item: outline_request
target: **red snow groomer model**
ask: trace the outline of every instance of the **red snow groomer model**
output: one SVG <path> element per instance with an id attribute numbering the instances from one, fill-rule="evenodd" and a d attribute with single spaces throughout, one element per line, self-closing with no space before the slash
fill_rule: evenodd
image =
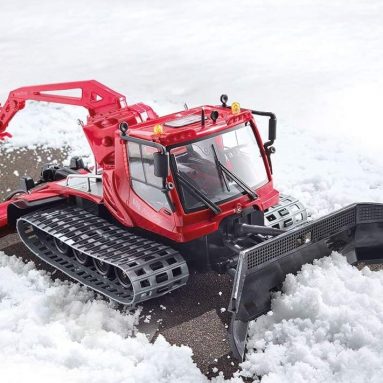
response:
<path id="1" fill-rule="evenodd" d="M 221 96 L 221 105 L 199 107 L 160 117 L 148 106 L 142 103 L 127 105 L 124 96 L 95 81 L 85 81 L 20 88 L 11 92 L 5 104 L 0 110 L 0 138 L 7 136 L 6 127 L 16 112 L 24 107 L 26 99 L 83 106 L 89 110 L 88 122 L 81 125 L 94 154 L 97 165 L 91 173 L 80 158 L 73 158 L 69 166 L 44 165 L 38 181 L 23 177 L 23 189 L 15 191 L 0 207 L 0 227 L 16 228 L 21 239 L 36 256 L 81 283 L 125 305 L 133 305 L 165 294 L 184 285 L 188 280 L 188 266 L 231 273 L 234 281 L 229 310 L 233 313 L 230 332 L 233 351 L 238 358 L 244 355 L 248 322 L 270 309 L 270 292 L 279 288 L 287 273 L 296 273 L 303 264 L 337 251 L 343 253 L 349 261 L 381 262 L 383 254 L 383 205 L 368 203 L 355 204 L 312 222 L 307 222 L 307 214 L 301 203 L 292 197 L 282 196 L 273 188 L 271 156 L 276 135 L 276 119 L 274 114 L 241 108 L 237 102 L 228 107 L 226 95 Z M 253 115 L 269 117 L 269 140 L 264 144 L 257 128 Z M 59 91 L 80 89 L 81 97 L 64 96 Z"/>

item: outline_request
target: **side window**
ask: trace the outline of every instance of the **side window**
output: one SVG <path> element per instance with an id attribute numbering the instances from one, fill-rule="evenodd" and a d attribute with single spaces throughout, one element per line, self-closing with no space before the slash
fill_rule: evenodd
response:
<path id="1" fill-rule="evenodd" d="M 133 189 L 137 195 L 158 211 L 162 208 L 169 208 L 169 206 L 165 194 L 161 191 L 162 187 L 162 180 L 154 175 L 154 160 L 153 155 L 157 150 L 152 147 L 131 142 L 128 142 L 127 147 L 129 162 L 129 166 Z"/>

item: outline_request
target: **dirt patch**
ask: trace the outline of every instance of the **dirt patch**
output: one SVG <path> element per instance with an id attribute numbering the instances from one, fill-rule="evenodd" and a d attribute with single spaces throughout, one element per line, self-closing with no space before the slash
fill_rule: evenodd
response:
<path id="1" fill-rule="evenodd" d="M 20 178 L 23 176 L 29 176 L 36 180 L 40 177 L 41 168 L 44 164 L 56 162 L 59 164 L 69 156 L 69 148 L 57 149 L 38 147 L 34 149 L 22 148 L 17 148 L 10 150 L 5 149 L 4 145 L 0 145 L 0 201 L 2 201 L 10 192 L 19 188 L 20 182 Z"/>

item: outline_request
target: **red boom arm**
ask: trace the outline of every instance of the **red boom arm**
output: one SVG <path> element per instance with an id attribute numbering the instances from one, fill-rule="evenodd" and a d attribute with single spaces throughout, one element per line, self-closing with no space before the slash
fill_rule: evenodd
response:
<path id="1" fill-rule="evenodd" d="M 94 80 L 83 81 L 53 84 L 24 87 L 11 91 L 7 100 L 2 108 L 0 104 L 0 141 L 11 134 L 5 131 L 10 121 L 19 110 L 23 109 L 27 100 L 33 100 L 58 103 L 85 107 L 89 111 L 89 115 L 93 117 L 98 114 L 103 113 L 112 112 L 126 107 L 126 101 L 125 97 L 100 83 Z M 77 97 L 55 94 L 54 91 L 81 90 L 81 96 Z"/>

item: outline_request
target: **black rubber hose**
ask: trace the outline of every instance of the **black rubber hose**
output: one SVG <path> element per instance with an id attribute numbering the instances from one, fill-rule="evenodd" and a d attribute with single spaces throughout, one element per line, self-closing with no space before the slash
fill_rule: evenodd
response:
<path id="1" fill-rule="evenodd" d="M 14 197 L 15 195 L 20 194 L 27 194 L 27 192 L 26 191 L 22 189 L 18 189 L 13 191 L 5 197 L 5 201 L 8 201 Z"/>
<path id="2" fill-rule="evenodd" d="M 285 230 L 264 226 L 252 225 L 241 223 L 237 224 L 236 228 L 239 235 L 252 233 L 250 234 L 256 234 L 272 236 L 276 236 L 281 234 L 285 232 Z"/>

